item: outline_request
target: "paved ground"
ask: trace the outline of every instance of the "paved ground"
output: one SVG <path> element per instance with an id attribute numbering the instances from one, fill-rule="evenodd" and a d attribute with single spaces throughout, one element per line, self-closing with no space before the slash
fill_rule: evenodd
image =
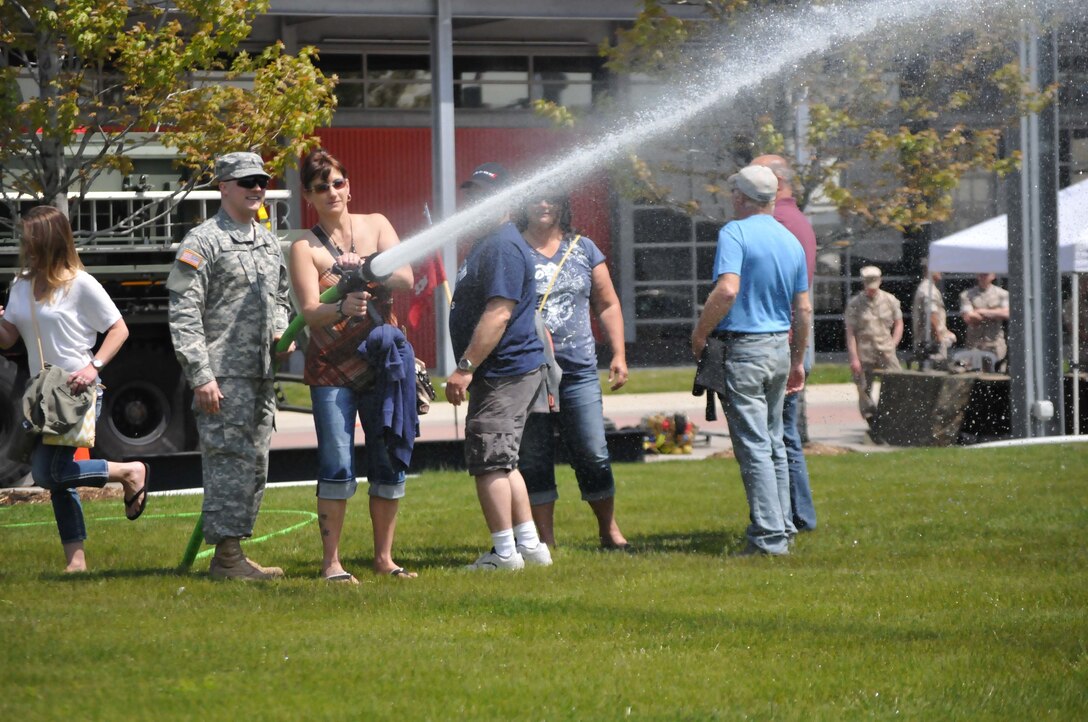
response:
<path id="1" fill-rule="evenodd" d="M 713 432 L 709 444 L 698 444 L 692 454 L 662 457 L 648 456 L 648 460 L 658 459 L 702 458 L 731 447 L 727 434 L 727 427 L 720 409 L 716 422 L 705 422 L 705 399 L 681 392 L 666 393 L 606 395 L 604 399 L 605 415 L 614 421 L 617 427 L 637 426 L 643 417 L 657 413 L 671 414 L 684 412 L 702 430 Z M 891 447 L 873 445 L 866 436 L 867 427 L 857 409 L 857 393 L 853 384 L 811 385 L 806 393 L 809 434 L 811 443 L 862 451 L 885 451 Z M 445 402 L 434 403 L 429 414 L 421 418 L 421 439 L 428 440 L 464 438 L 464 408 L 457 409 Z M 316 441 L 310 414 L 280 411 L 277 415 L 277 431 L 272 441 L 275 448 L 293 448 L 315 446 Z M 359 429 L 356 436 L 361 440 L 363 434 Z"/>

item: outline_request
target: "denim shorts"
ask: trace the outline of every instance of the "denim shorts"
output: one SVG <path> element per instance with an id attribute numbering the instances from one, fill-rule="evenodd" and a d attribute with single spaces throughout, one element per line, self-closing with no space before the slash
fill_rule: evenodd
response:
<path id="1" fill-rule="evenodd" d="M 543 371 L 538 369 L 523 375 L 503 377 L 474 377 L 469 389 L 469 400 L 465 434 L 465 457 L 469 475 L 478 476 L 486 472 L 516 469 L 523 431 L 529 411 L 543 385 Z"/>
<path id="2" fill-rule="evenodd" d="M 381 417 L 381 398 L 374 392 L 357 392 L 345 387 L 314 386 L 310 389 L 318 449 L 319 463 L 317 497 L 324 499 L 347 499 L 353 496 L 357 487 L 355 464 L 355 416 L 361 421 L 364 437 L 369 495 L 387 499 L 398 499 L 404 496 L 406 471 L 390 458 L 383 440 L 384 434 Z"/>

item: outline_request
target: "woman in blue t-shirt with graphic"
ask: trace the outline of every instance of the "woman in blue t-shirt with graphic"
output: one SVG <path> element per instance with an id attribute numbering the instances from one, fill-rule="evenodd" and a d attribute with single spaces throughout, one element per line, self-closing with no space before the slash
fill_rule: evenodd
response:
<path id="1" fill-rule="evenodd" d="M 590 309 L 596 314 L 612 348 L 609 376 L 612 391 L 624 386 L 627 376 L 621 307 L 602 253 L 591 240 L 571 232 L 569 197 L 555 194 L 532 199 L 520 210 L 516 221 L 534 259 L 537 301 L 552 336 L 556 359 L 563 372 L 557 414 L 531 414 L 526 426 L 520 452 L 519 468 L 528 487 L 534 520 L 542 540 L 550 546 L 555 544 L 553 520 L 556 499 L 554 430 L 557 424 L 584 500 L 589 504 L 598 521 L 601 548 L 624 550 L 631 549 L 616 523 L 614 513 L 615 484 L 605 436 L 601 390 L 597 372 L 596 346 L 590 323 Z"/>

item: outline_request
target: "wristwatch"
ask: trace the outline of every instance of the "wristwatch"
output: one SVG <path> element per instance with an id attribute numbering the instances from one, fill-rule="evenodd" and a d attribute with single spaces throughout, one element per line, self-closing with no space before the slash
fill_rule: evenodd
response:
<path id="1" fill-rule="evenodd" d="M 457 366 L 458 370 L 468 373 L 472 373 L 476 368 L 474 364 L 466 357 L 462 357 L 458 362 Z"/>
<path id="2" fill-rule="evenodd" d="M 105 365 L 103 361 L 97 358 L 92 358 L 91 364 L 96 371 L 101 371 L 104 366 Z"/>

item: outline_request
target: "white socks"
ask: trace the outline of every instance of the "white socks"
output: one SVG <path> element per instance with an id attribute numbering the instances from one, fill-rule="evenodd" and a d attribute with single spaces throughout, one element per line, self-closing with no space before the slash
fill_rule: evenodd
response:
<path id="1" fill-rule="evenodd" d="M 518 544 L 528 549 L 535 549 L 540 541 L 534 521 L 530 520 L 515 526 L 512 531 Z"/>
<path id="2" fill-rule="evenodd" d="M 515 553 L 517 545 L 531 550 L 537 548 L 540 542 L 535 523 L 531 520 L 515 526 L 511 529 L 502 530 L 491 534 L 494 550 L 500 556 L 506 558 Z"/>
<path id="3" fill-rule="evenodd" d="M 515 533 L 513 528 L 491 533 L 495 552 L 500 556 L 505 558 L 509 557 L 515 553 Z"/>

